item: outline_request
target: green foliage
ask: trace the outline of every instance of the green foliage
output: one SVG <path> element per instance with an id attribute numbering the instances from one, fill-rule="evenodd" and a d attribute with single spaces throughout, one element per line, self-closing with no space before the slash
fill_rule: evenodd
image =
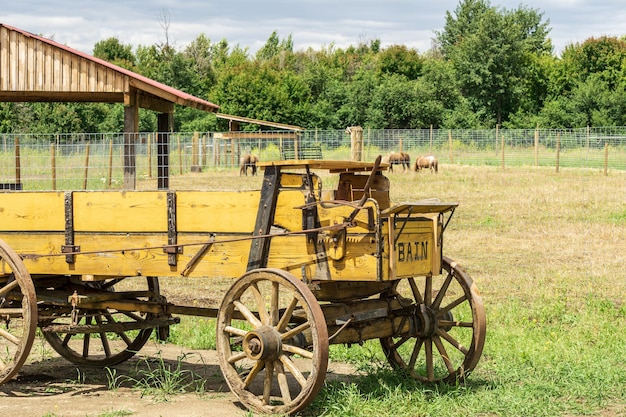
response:
<path id="1" fill-rule="evenodd" d="M 181 355 L 177 360 L 176 364 L 171 364 L 167 362 L 160 356 L 154 361 L 147 359 L 140 363 L 137 367 L 135 376 L 123 376 L 119 377 L 118 384 L 129 384 L 142 392 L 142 395 L 151 395 L 157 400 L 165 401 L 171 396 L 177 394 L 191 391 L 192 392 L 200 393 L 204 392 L 204 388 L 205 380 L 201 378 L 190 370 L 184 369 L 182 362 L 188 355 Z"/>
<path id="2" fill-rule="evenodd" d="M 202 34 L 179 51 L 167 42 L 137 46 L 136 51 L 115 36 L 94 44 L 94 56 L 219 105 L 223 113 L 323 130 L 340 129 L 356 125 L 375 129 L 446 128 L 493 128 L 497 124 L 508 128 L 612 126 L 626 125 L 626 39 L 606 36 L 568 45 L 559 58 L 553 54 L 549 23 L 540 10 L 521 6 L 509 10 L 491 4 L 489 0 L 460 0 L 455 9 L 446 12 L 444 28 L 436 34 L 435 45 L 429 51 L 418 51 L 403 45 L 391 45 L 383 49 L 379 38 L 341 49 L 332 43 L 317 50 L 294 51 L 292 35 L 282 39 L 276 30 L 272 32 L 263 46 L 253 55 L 238 45 L 231 47 L 225 38 L 215 43 Z M 59 133 L 118 132 L 123 130 L 123 109 L 122 105 L 65 103 L 0 103 L 0 133 Z M 228 131 L 228 121 L 187 108 L 176 108 L 174 131 Z M 139 131 L 156 131 L 156 116 L 153 112 L 141 111 Z M 261 126 L 244 124 L 244 130 L 259 130 Z"/>

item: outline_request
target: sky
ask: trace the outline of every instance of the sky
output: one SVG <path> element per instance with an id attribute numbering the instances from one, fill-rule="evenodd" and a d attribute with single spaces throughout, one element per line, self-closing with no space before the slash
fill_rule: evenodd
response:
<path id="1" fill-rule="evenodd" d="M 430 48 L 436 33 L 444 28 L 446 11 L 453 13 L 460 0 L 314 0 L 232 0 L 228 1 L 200 0 L 22 0 L 4 2 L 0 12 L 0 22 L 48 38 L 90 55 L 97 41 L 115 37 L 123 44 L 148 46 L 168 42 L 180 51 L 202 33 L 214 43 L 226 39 L 231 48 L 237 45 L 253 54 L 266 43 L 272 32 L 276 31 L 281 41 L 291 35 L 295 51 L 331 47 L 342 48 L 379 39 L 383 48 L 392 45 L 404 45 L 424 53 Z M 623 0 L 491 0 L 490 5 L 509 10 L 517 9 L 521 5 L 543 12 L 543 20 L 548 22 L 555 55 L 559 55 L 566 45 L 582 42 L 591 37 L 626 35 L 626 5 Z"/>

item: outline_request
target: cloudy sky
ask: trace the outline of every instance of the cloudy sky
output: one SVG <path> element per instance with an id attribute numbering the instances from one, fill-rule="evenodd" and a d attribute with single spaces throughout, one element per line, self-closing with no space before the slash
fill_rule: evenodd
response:
<path id="1" fill-rule="evenodd" d="M 0 22 L 49 38 L 83 52 L 91 53 L 95 42 L 115 36 L 124 44 L 149 46 L 167 41 L 164 22 L 170 22 L 167 31 L 169 42 L 180 50 L 203 33 L 214 43 L 226 38 L 231 47 L 237 45 L 254 54 L 275 30 L 282 39 L 292 36 L 295 50 L 326 47 L 332 45 L 342 48 L 379 38 L 383 47 L 395 44 L 402 44 L 423 52 L 429 49 L 435 32 L 443 29 L 446 11 L 454 12 L 459 0 L 331 0 L 238 0 L 224 1 L 202 0 L 21 0 L 4 2 L 0 14 Z M 492 0 L 490 4 L 509 10 L 524 5 L 542 12 L 551 29 L 550 35 L 557 54 L 568 44 L 582 41 L 593 36 L 621 36 L 626 34 L 626 6 L 622 0 Z"/>

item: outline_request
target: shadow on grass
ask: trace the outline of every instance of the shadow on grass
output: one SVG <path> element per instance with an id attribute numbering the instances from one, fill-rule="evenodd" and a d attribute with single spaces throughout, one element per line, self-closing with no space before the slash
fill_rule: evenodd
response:
<path id="1" fill-rule="evenodd" d="M 435 402 L 447 399 L 460 397 L 488 389 L 492 386 L 492 382 L 481 378 L 477 375 L 470 375 L 462 382 L 449 384 L 443 383 L 429 384 L 416 380 L 401 370 L 395 370 L 388 366 L 377 364 L 369 368 L 361 375 L 327 381 L 315 400 L 301 415 L 305 416 L 324 415 L 334 415 L 343 407 L 358 408 L 360 401 L 364 404 L 374 402 L 382 404 L 395 399 L 418 399 L 423 402 Z M 351 415 L 350 411 L 345 411 L 346 415 Z"/>

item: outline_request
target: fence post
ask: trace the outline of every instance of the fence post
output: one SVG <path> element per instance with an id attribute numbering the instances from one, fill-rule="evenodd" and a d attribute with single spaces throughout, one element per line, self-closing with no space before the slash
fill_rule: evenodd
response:
<path id="1" fill-rule="evenodd" d="M 109 144 L 109 154 L 108 169 L 107 188 L 111 188 L 112 181 L 113 163 L 113 139 L 110 139 Z"/>
<path id="2" fill-rule="evenodd" d="M 152 134 L 148 134 L 147 137 L 147 156 L 148 162 L 147 160 L 148 166 L 148 178 L 152 178 L 152 158 L 151 154 L 152 154 L 151 148 L 152 138 Z"/>
<path id="3" fill-rule="evenodd" d="M 192 139 L 192 159 L 191 172 L 202 172 L 202 167 L 200 166 L 199 143 L 199 132 L 194 132 Z"/>
<path id="4" fill-rule="evenodd" d="M 501 163 L 502 169 L 504 172 L 505 168 L 505 137 L 503 134 L 501 137 Z"/>
<path id="5" fill-rule="evenodd" d="M 14 142 L 15 152 L 15 156 L 16 178 L 16 184 L 21 184 L 21 172 L 20 149 L 19 138 L 15 137 Z"/>
<path id="6" fill-rule="evenodd" d="M 429 142 L 429 152 L 432 152 L 433 140 L 433 126 L 431 123 L 430 127 Z"/>
<path id="7" fill-rule="evenodd" d="M 558 174 L 559 170 L 559 166 L 560 150 L 560 132 L 557 133 L 556 150 L 556 171 Z"/>
<path id="8" fill-rule="evenodd" d="M 363 137 L 363 129 L 359 126 L 355 126 L 350 128 L 351 146 L 351 160 L 356 161 L 362 161 Z M 400 139 L 400 148 L 402 145 L 402 139 Z"/>
<path id="9" fill-rule="evenodd" d="M 85 162 L 84 173 L 83 190 L 87 190 L 88 174 L 89 159 L 90 153 L 90 148 L 89 143 L 86 143 L 86 153 Z"/>
<path id="10" fill-rule="evenodd" d="M 534 140 L 535 140 L 534 144 L 535 148 L 535 165 L 537 168 L 538 164 L 538 156 L 539 136 L 539 126 L 537 123 L 537 126 L 535 130 L 535 135 Z"/>
<path id="11" fill-rule="evenodd" d="M 207 148 L 208 150 L 207 141 L 207 137 L 206 135 L 202 135 L 201 140 L 202 158 L 202 166 L 207 166 Z"/>
<path id="12" fill-rule="evenodd" d="M 450 164 L 452 164 L 454 163 L 453 158 L 453 152 L 452 137 L 451 130 L 449 130 L 449 152 Z"/>
<path id="13" fill-rule="evenodd" d="M 182 176 L 183 172 L 183 167 L 182 150 L 181 146 L 180 135 L 177 135 L 177 143 L 179 155 L 179 172 Z"/>
<path id="14" fill-rule="evenodd" d="M 608 161 L 609 145 L 608 140 L 606 143 L 605 141 L 604 158 L 604 176 L 608 176 Z"/>
<path id="15" fill-rule="evenodd" d="M 56 190 L 56 160 L 55 147 L 55 143 L 52 143 L 50 148 L 51 160 L 51 166 L 52 186 L 52 190 Z"/>
<path id="16" fill-rule="evenodd" d="M 495 136 L 494 151 L 497 156 L 497 154 L 498 150 L 497 150 L 499 134 L 499 124 L 496 124 L 495 129 Z"/>

